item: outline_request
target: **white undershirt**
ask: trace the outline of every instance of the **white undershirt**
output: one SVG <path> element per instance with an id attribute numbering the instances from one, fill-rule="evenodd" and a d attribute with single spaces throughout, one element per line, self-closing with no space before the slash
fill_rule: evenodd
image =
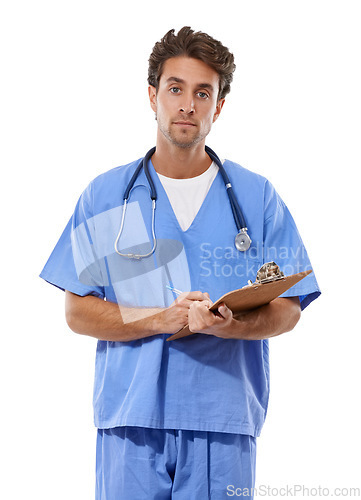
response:
<path id="1" fill-rule="evenodd" d="M 203 174 L 195 177 L 184 179 L 176 179 L 157 174 L 165 190 L 174 212 L 181 228 L 184 232 L 189 228 L 197 214 L 219 170 L 216 164 L 213 161 L 211 165 Z"/>

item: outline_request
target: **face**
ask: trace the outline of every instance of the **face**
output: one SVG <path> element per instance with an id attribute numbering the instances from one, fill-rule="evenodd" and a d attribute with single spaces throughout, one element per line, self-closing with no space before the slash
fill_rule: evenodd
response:
<path id="1" fill-rule="evenodd" d="M 176 57 L 167 60 L 164 65 L 162 74 L 160 78 L 158 92 L 153 86 L 148 87 L 151 106 L 157 117 L 158 129 L 158 140 L 169 141 L 180 148 L 189 148 L 205 140 L 214 122 L 219 117 L 225 99 L 217 100 L 219 88 L 219 77 L 217 72 L 201 61 L 193 58 L 185 57 Z"/>

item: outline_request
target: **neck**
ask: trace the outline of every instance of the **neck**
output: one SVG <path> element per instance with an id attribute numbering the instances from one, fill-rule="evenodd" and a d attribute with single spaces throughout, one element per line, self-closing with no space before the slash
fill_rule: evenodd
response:
<path id="1" fill-rule="evenodd" d="M 156 151 L 152 157 L 152 163 L 157 173 L 168 177 L 182 179 L 195 177 L 202 174 L 204 172 L 211 166 L 212 161 L 205 151 L 205 141 L 202 141 L 198 144 L 188 148 L 182 148 L 173 144 L 168 141 L 157 140 L 156 147 Z"/>

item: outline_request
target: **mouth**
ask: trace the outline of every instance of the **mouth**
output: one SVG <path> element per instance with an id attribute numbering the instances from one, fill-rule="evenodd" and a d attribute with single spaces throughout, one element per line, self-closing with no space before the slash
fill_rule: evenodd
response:
<path id="1" fill-rule="evenodd" d="M 188 121 L 184 121 L 180 120 L 180 121 L 173 122 L 175 125 L 183 127 L 191 127 L 189 128 L 196 126 L 195 123 Z"/>

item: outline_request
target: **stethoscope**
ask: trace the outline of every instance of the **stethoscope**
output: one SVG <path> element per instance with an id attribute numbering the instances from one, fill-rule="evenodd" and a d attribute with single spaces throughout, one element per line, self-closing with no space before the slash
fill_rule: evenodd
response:
<path id="1" fill-rule="evenodd" d="M 123 207 L 120 228 L 114 245 L 116 253 L 123 257 L 137 260 L 151 256 L 155 252 L 157 244 L 155 233 L 155 214 L 157 194 L 154 183 L 151 177 L 148 166 L 148 161 L 157 149 L 154 147 L 148 151 L 143 159 L 139 163 L 123 195 Z M 153 247 L 147 254 L 121 253 L 118 249 L 118 242 L 123 231 L 127 206 L 131 191 L 138 176 L 143 167 L 149 185 L 150 195 L 152 202 L 152 227 Z M 205 145 L 205 150 L 211 159 L 215 162 L 218 167 L 223 179 L 229 199 L 234 219 L 238 232 L 235 237 L 235 245 L 236 249 L 242 252 L 248 250 L 252 241 L 248 234 L 245 220 L 243 214 L 235 196 L 231 183 L 221 161 L 214 151 Z"/>

